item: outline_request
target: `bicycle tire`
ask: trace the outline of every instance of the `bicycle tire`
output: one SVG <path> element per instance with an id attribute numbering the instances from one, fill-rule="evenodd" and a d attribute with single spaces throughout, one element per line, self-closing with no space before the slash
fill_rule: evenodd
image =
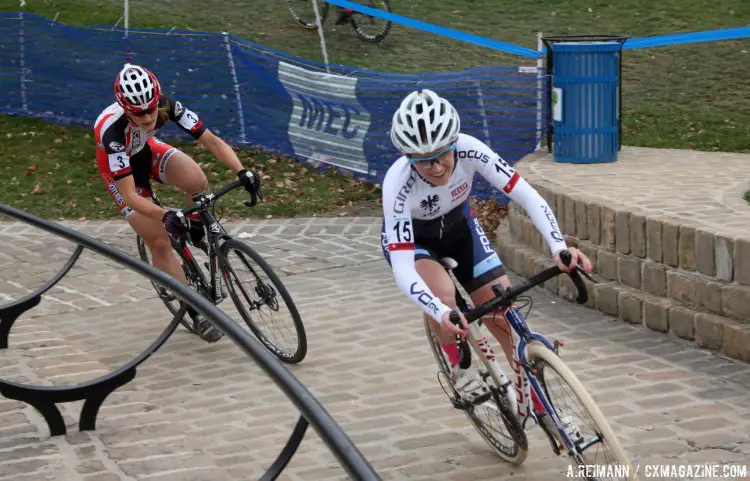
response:
<path id="1" fill-rule="evenodd" d="M 631 480 L 637 479 L 632 465 L 609 423 L 586 389 L 577 377 L 557 355 L 545 345 L 539 341 L 533 341 L 527 345 L 527 358 L 530 364 L 536 367 L 539 373 L 537 376 L 546 393 L 547 388 L 543 378 L 545 367 L 539 368 L 538 364 L 540 360 L 553 370 L 572 390 L 581 405 L 588 413 L 595 426 L 601 433 L 612 453 L 615 461 L 621 465 L 630 466 L 630 476 L 626 479 Z M 548 400 L 552 403 L 551 397 L 547 394 Z M 589 464 L 602 464 L 597 461 Z"/>
<path id="2" fill-rule="evenodd" d="M 503 403 L 499 402 L 497 393 L 493 393 L 494 400 L 506 429 L 513 440 L 514 446 L 509 447 L 486 430 L 477 417 L 473 413 L 476 407 L 462 410 L 479 434 L 498 457 L 513 465 L 520 465 L 525 461 L 528 455 L 528 441 L 524 431 L 515 415 Z M 444 356 L 441 348 L 430 327 L 429 318 L 423 313 L 424 326 L 427 335 L 431 350 L 441 372 L 450 379 L 447 361 Z M 521 442 L 512 437 L 512 430 L 517 431 L 522 438 Z M 499 386 L 499 380 L 495 379 L 494 374 L 490 371 L 494 383 Z M 499 446 L 507 447 L 509 453 L 502 450 Z"/>
<path id="3" fill-rule="evenodd" d="M 307 29 L 312 30 L 318 29 L 312 6 L 310 6 L 309 18 L 307 15 L 302 15 L 298 6 L 299 4 L 303 3 L 312 5 L 310 0 L 287 0 L 288 7 L 291 14 L 296 23 Z M 321 22 L 321 26 L 324 22 L 328 14 L 329 4 L 324 1 L 318 1 L 318 9 Z M 315 2 L 319 0 L 311 0 Z"/>
<path id="4" fill-rule="evenodd" d="M 168 291 L 152 281 L 150 281 L 156 292 L 158 297 L 162 300 L 168 310 L 173 316 L 176 315 L 180 308 L 182 303 L 176 299 L 172 299 L 177 302 L 175 306 L 169 298 Z M 136 243 L 140 259 L 147 264 L 152 265 L 147 251 L 147 246 L 141 237 L 137 234 Z M 190 332 L 195 332 L 192 324 L 185 319 L 185 313 L 179 322 Z M 183 264 L 183 271 L 185 268 Z"/>
<path id="5" fill-rule="evenodd" d="M 305 358 L 307 351 L 307 341 L 305 329 L 295 304 L 285 286 L 268 263 L 252 248 L 243 242 L 233 239 L 229 239 L 221 245 L 221 265 L 228 291 L 238 311 L 252 332 L 264 346 L 282 361 L 291 364 L 297 364 Z M 253 319 L 240 298 L 235 288 L 234 283 L 229 281 L 232 275 L 229 263 L 229 250 L 234 250 L 251 259 L 267 276 L 284 302 L 291 316 L 297 338 L 297 348 L 291 355 L 269 340 L 267 336 Z M 248 262 L 246 257 L 239 257 L 245 265 L 252 273 L 256 281 L 260 281 L 259 276 Z"/>
<path id="6" fill-rule="evenodd" d="M 351 26 L 355 33 L 361 40 L 373 43 L 377 43 L 383 40 L 388 34 L 392 27 L 392 22 L 386 21 L 382 29 L 378 33 L 371 35 L 361 29 L 356 20 L 357 15 L 353 15 L 350 22 Z M 375 0 L 379 3 L 384 3 L 385 9 L 388 13 L 392 13 L 392 10 L 390 0 Z M 372 5 L 367 5 L 374 8 Z"/>

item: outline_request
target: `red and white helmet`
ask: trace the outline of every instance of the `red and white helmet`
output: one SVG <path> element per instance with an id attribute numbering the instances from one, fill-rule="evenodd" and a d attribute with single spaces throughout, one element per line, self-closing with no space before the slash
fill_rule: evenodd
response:
<path id="1" fill-rule="evenodd" d="M 140 66 L 132 64 L 126 63 L 122 70 L 117 75 L 114 86 L 115 97 L 118 104 L 128 113 L 138 113 L 151 111 L 157 106 L 161 96 L 161 89 L 158 81 L 152 72 Z"/>

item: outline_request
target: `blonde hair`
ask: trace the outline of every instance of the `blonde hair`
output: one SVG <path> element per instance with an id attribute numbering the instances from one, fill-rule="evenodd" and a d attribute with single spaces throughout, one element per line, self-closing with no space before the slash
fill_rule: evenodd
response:
<path id="1" fill-rule="evenodd" d="M 157 121 L 160 125 L 166 123 L 169 118 L 169 111 L 171 107 L 169 100 L 165 100 L 164 105 L 159 107 L 158 108 L 158 114 Z"/>

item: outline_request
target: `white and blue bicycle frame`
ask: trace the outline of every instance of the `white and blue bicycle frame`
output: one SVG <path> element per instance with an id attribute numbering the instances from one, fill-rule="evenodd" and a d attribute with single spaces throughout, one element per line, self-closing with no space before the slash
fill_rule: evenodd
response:
<path id="1" fill-rule="evenodd" d="M 488 341 L 482 334 L 479 326 L 475 321 L 469 325 L 468 337 L 476 353 L 483 358 L 484 365 L 489 369 L 501 388 L 506 388 L 504 395 L 511 409 L 515 413 L 522 428 L 527 431 L 535 425 L 541 423 L 534 411 L 531 393 L 533 389 L 545 411 L 552 421 L 558 432 L 546 434 L 556 437 L 563 444 L 570 454 L 581 451 L 597 440 L 595 439 L 588 443 L 577 447 L 568 434 L 534 374 L 533 367 L 529 365 L 526 354 L 526 348 L 529 342 L 537 340 L 557 355 L 559 342 L 550 343 L 544 336 L 531 330 L 528 326 L 524 317 L 516 307 L 502 309 L 503 314 L 509 325 L 514 351 L 515 389 L 508 387 L 511 383 L 504 374 Z M 533 423 L 527 426 L 529 422 Z"/>

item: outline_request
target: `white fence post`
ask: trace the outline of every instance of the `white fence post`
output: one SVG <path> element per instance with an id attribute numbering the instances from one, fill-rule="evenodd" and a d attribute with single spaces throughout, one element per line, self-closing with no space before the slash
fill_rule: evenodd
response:
<path id="1" fill-rule="evenodd" d="M 124 0 L 124 11 L 123 15 L 124 19 L 124 37 L 126 38 L 128 37 L 129 23 L 129 4 L 128 0 Z"/>
<path id="2" fill-rule="evenodd" d="M 539 150 L 541 147 L 543 127 L 543 115 L 542 111 L 543 107 L 543 98 L 544 94 L 543 89 L 544 81 L 543 83 L 544 74 L 543 67 L 544 69 L 543 59 L 541 55 L 537 60 L 537 135 L 540 135 L 539 140 L 537 143 L 535 150 Z M 542 32 L 538 32 L 537 37 L 537 49 L 541 54 L 543 50 Z"/>
<path id="3" fill-rule="evenodd" d="M 478 103 L 480 108 L 484 134 L 487 145 L 491 145 L 491 140 L 488 127 L 486 112 L 483 97 L 483 92 L 481 88 L 480 80 L 476 80 L 475 82 L 477 90 Z"/>
<path id="4" fill-rule="evenodd" d="M 327 49 L 325 41 L 323 29 L 318 7 L 318 0 L 312 0 L 313 7 L 316 18 L 317 29 L 318 29 L 323 56 L 326 69 L 326 72 L 330 74 L 329 62 Z"/>
<path id="5" fill-rule="evenodd" d="M 240 125 L 240 139 L 243 144 L 246 143 L 245 121 L 237 75 L 227 31 L 223 32 L 229 66 L 233 81 L 234 88 L 237 105 L 237 108 Z"/>

